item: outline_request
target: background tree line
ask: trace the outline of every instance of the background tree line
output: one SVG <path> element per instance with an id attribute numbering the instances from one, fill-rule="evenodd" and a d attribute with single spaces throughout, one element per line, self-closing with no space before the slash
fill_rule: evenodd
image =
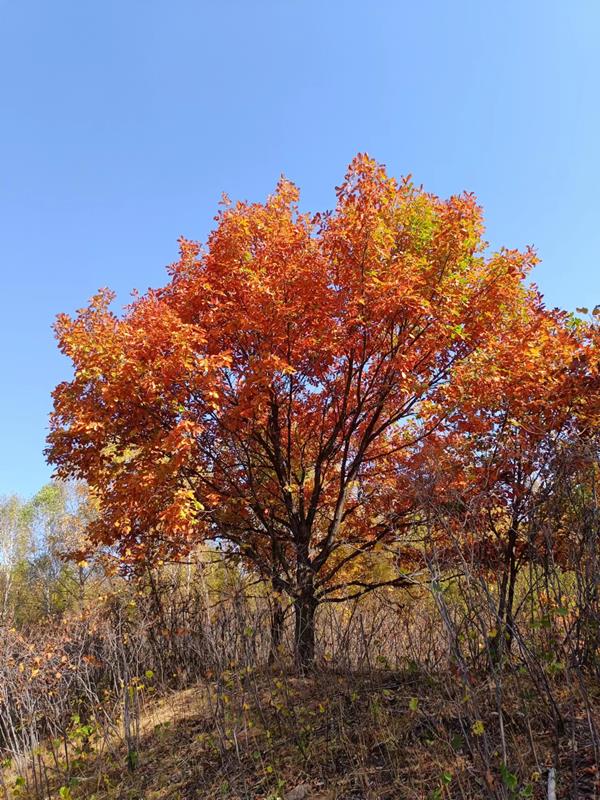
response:
<path id="1" fill-rule="evenodd" d="M 12 623 L 20 627 L 39 623 L 51 618 L 59 619 L 65 612 L 74 608 L 82 601 L 90 566 L 84 563 L 78 564 L 68 560 L 69 551 L 84 540 L 86 527 L 93 517 L 93 505 L 84 484 L 50 483 L 29 500 L 23 500 L 15 495 L 0 501 L 0 621 L 5 625 Z"/>

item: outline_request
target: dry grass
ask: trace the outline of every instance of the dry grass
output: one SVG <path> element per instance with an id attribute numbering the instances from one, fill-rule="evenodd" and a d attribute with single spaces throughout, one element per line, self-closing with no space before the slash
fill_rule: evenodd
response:
<path id="1" fill-rule="evenodd" d="M 475 579 L 409 595 L 383 592 L 352 604 L 323 607 L 318 615 L 318 661 L 312 673 L 300 676 L 290 665 L 292 624 L 287 626 L 278 664 L 267 668 L 270 614 L 268 598 L 239 592 L 204 605 L 205 593 L 178 582 L 165 583 L 160 596 L 164 606 L 155 614 L 142 587 L 131 586 L 67 628 L 48 631 L 48 642 L 36 630 L 30 636 L 4 631 L 5 659 L 0 675 L 0 731 L 12 731 L 3 748 L 13 761 L 0 774 L 0 800 L 288 800 L 518 800 L 547 798 L 548 771 L 556 769 L 558 800 L 599 799 L 600 664 L 597 655 L 597 614 L 573 603 L 572 575 L 558 575 L 554 598 L 546 581 L 543 595 L 531 597 L 526 582 L 521 595 L 532 600 L 515 625 L 512 649 L 495 661 L 490 646 L 496 624 L 486 585 Z"/>
<path id="2" fill-rule="evenodd" d="M 559 784 L 571 785 L 574 767 L 579 774 L 577 798 L 595 798 L 598 787 L 584 706 L 574 709 L 572 720 L 557 737 L 544 700 L 517 673 L 505 677 L 501 728 L 494 684 L 484 677 L 467 692 L 461 679 L 450 674 L 434 677 L 413 672 L 352 674 L 321 670 L 305 678 L 285 671 L 227 671 L 221 679 L 147 702 L 141 716 L 138 765 L 132 772 L 125 769 L 126 751 L 122 743 L 93 750 L 74 773 L 68 796 L 83 800 L 183 800 L 221 798 L 267 800 L 416 800 L 422 798 L 544 797 L 547 766 L 558 763 Z M 573 764 L 573 739 L 577 739 L 577 764 Z M 508 766 L 503 775 L 504 747 Z M 594 706 L 600 708 L 600 697 L 594 697 Z"/>

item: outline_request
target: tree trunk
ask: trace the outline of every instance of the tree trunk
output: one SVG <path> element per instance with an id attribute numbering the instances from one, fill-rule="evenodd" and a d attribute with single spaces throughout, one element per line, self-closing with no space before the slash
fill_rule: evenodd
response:
<path id="1" fill-rule="evenodd" d="M 273 579 L 273 601 L 271 613 L 271 630 L 268 663 L 273 664 L 277 659 L 279 655 L 279 651 L 283 636 L 285 614 L 276 579 Z"/>
<path id="2" fill-rule="evenodd" d="M 318 602 L 314 595 L 313 587 L 311 585 L 308 590 L 304 590 L 294 601 L 295 611 L 295 656 L 296 664 L 301 671 L 309 670 L 313 665 L 315 653 L 315 614 Z"/>
<path id="3" fill-rule="evenodd" d="M 507 654 L 510 654 L 514 635 L 514 616 L 513 612 L 514 606 L 514 598 L 516 583 L 517 569 L 516 559 L 514 549 L 511 555 L 508 594 L 506 608 L 506 618 L 505 622 L 506 634 L 506 642 Z"/>
<path id="4" fill-rule="evenodd" d="M 517 530 L 514 525 L 510 530 L 508 540 L 504 555 L 503 575 L 500 589 L 496 632 L 491 642 L 491 661 L 493 666 L 498 666 L 505 654 L 510 652 L 513 636 L 513 616 L 514 596 L 517 573 L 516 547 L 517 537 Z"/>

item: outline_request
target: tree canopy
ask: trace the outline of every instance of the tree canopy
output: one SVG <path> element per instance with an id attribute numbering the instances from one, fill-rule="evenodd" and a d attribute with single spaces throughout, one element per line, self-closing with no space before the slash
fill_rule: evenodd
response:
<path id="1" fill-rule="evenodd" d="M 55 389 L 48 454 L 60 477 L 85 479 L 98 499 L 99 513 L 88 531 L 91 543 L 116 547 L 129 565 L 182 557 L 200 542 L 213 539 L 248 562 L 296 604 L 296 638 L 305 661 L 312 657 L 312 616 L 319 600 L 369 590 L 369 580 L 345 572 L 354 560 L 396 538 L 419 504 L 416 477 L 428 459 L 448 463 L 448 480 L 476 437 L 480 468 L 491 469 L 483 451 L 493 449 L 496 487 L 515 451 L 564 425 L 581 336 L 563 313 L 547 312 L 537 292 L 524 281 L 537 258 L 532 250 L 488 252 L 480 207 L 471 193 L 442 200 L 405 180 L 397 181 L 372 159 L 359 154 L 349 167 L 332 212 L 310 214 L 300 211 L 297 187 L 283 178 L 266 203 L 225 203 L 205 246 L 183 239 L 167 286 L 136 297 L 120 317 L 110 310 L 113 295 L 104 289 L 76 317 L 60 316 L 55 326 L 60 348 L 74 363 L 74 377 Z M 503 441 L 501 464 L 492 439 L 508 425 L 520 433 Z M 473 481 L 466 468 L 460 479 Z"/>

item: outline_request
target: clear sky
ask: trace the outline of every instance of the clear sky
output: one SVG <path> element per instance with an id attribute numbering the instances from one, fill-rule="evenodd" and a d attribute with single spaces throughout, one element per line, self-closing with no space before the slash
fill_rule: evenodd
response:
<path id="1" fill-rule="evenodd" d="M 348 162 L 357 151 L 366 151 L 387 165 L 393 175 L 412 173 L 415 181 L 444 196 L 466 189 L 474 191 L 486 209 L 488 238 L 493 246 L 535 244 L 543 260 L 535 276 L 549 303 L 569 308 L 600 302 L 600 5 L 597 0 L 419 0 L 0 0 L 0 246 L 1 292 L 0 493 L 32 494 L 51 475 L 42 455 L 52 386 L 69 375 L 68 363 L 57 353 L 50 326 L 56 313 L 82 307 L 99 286 L 112 286 L 125 304 L 131 290 L 164 283 L 164 266 L 177 258 L 176 237 L 205 238 L 223 190 L 233 198 L 264 199 L 282 172 L 300 185 L 306 209 L 328 208 Z"/>

